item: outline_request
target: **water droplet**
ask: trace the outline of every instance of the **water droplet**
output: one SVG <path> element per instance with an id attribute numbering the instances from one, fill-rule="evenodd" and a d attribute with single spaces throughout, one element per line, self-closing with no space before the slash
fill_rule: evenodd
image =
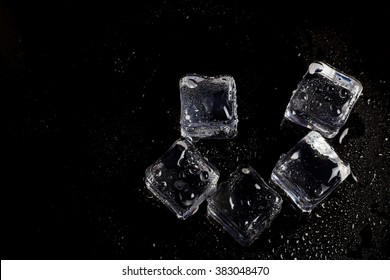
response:
<path id="1" fill-rule="evenodd" d="M 229 197 L 229 202 L 232 210 L 234 208 L 234 204 L 232 200 L 232 197 Z"/>
<path id="2" fill-rule="evenodd" d="M 190 88 L 196 88 L 198 85 L 197 81 L 194 81 L 196 80 L 189 78 L 185 78 L 183 82 L 184 84 L 185 85 Z"/>
<path id="3" fill-rule="evenodd" d="M 203 181 L 207 181 L 209 177 L 208 172 L 204 171 L 203 170 L 200 174 L 200 179 Z"/>
<path id="4" fill-rule="evenodd" d="M 242 170 L 241 171 L 245 174 L 249 174 L 250 172 L 251 171 L 247 168 L 242 168 Z"/>
<path id="5" fill-rule="evenodd" d="M 182 180 L 177 180 L 176 182 L 175 180 L 174 186 L 176 189 L 181 191 L 184 190 L 188 189 L 188 184 Z"/>
<path id="6" fill-rule="evenodd" d="M 189 168 L 189 172 L 192 174 L 196 175 L 200 173 L 199 167 L 198 165 L 194 165 L 190 167 Z"/>
<path id="7" fill-rule="evenodd" d="M 180 193 L 179 192 L 179 197 L 181 201 L 184 206 L 189 206 L 193 204 L 194 200 L 191 194 L 191 199 L 187 199 L 186 197 L 187 195 Z"/>
<path id="8" fill-rule="evenodd" d="M 348 96 L 348 92 L 346 90 L 340 89 L 339 94 L 340 97 L 342 98 L 346 98 Z"/>
<path id="9" fill-rule="evenodd" d="M 301 152 L 298 151 L 294 153 L 291 157 L 292 160 L 295 160 L 299 158 L 299 153 Z"/>

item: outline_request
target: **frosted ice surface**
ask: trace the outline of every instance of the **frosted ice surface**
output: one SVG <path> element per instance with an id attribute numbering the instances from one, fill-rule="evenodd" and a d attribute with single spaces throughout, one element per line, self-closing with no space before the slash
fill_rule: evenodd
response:
<path id="1" fill-rule="evenodd" d="M 147 188 L 171 210 L 181 219 L 185 219 L 195 213 L 201 203 L 211 194 L 215 192 L 219 176 L 219 171 L 202 156 L 192 143 L 185 139 L 178 139 L 164 155 L 145 170 L 145 180 Z"/>
<path id="2" fill-rule="evenodd" d="M 304 212 L 311 212 L 313 208 L 327 197 L 350 173 L 350 169 L 349 164 L 340 159 L 334 150 L 318 132 L 313 131 L 308 134 L 293 147 L 287 154 L 283 154 L 280 158 L 272 172 L 271 179 L 274 183 L 281 187 L 299 208 Z"/>
<path id="3" fill-rule="evenodd" d="M 285 118 L 308 128 L 320 132 L 325 138 L 331 138 L 335 136 L 346 122 L 353 107 L 361 93 L 363 88 L 359 81 L 338 71 L 332 67 L 322 62 L 314 62 L 309 67 L 308 71 L 303 78 L 294 92 L 286 109 L 285 114 Z"/>
<path id="4" fill-rule="evenodd" d="M 220 184 L 216 193 L 208 198 L 208 215 L 219 223 L 240 243 L 245 246 L 250 245 L 271 222 L 281 210 L 282 199 L 273 189 L 268 186 L 260 176 L 252 167 L 244 165 L 240 165 L 227 181 Z"/>
<path id="5" fill-rule="evenodd" d="M 238 120 L 237 115 L 236 92 L 236 86 L 233 77 L 229 76 L 208 77 L 195 74 L 182 76 L 179 83 L 181 102 L 181 135 L 196 140 L 202 138 L 216 138 L 221 139 L 234 137 L 237 133 L 237 126 Z"/>

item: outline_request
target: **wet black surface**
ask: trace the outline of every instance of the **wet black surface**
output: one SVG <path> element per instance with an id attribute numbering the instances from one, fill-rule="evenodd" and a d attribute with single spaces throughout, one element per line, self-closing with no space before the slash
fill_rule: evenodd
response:
<path id="1" fill-rule="evenodd" d="M 291 13 L 262 9 L 251 6 L 188 1 L 177 3 L 143 4 L 138 6 L 94 5 L 39 3 L 35 1 L 25 4 L 0 2 L 0 91 L 3 97 L 5 169 L 2 186 L 2 258 L 31 259 L 260 259 L 390 259 L 390 253 L 390 181 L 389 144 L 390 46 L 387 34 L 388 17 L 385 11 L 340 13 L 321 11 Z M 284 111 L 292 92 L 313 60 L 322 60 L 355 77 L 363 83 L 364 89 L 345 127 L 350 129 L 340 145 L 338 135 L 331 142 L 340 156 L 349 162 L 356 180 L 351 176 L 309 216 L 300 216 L 286 198 L 281 214 L 250 248 L 242 247 L 218 227 L 206 220 L 204 203 L 197 214 L 185 221 L 179 220 L 148 193 L 143 182 L 144 169 L 162 155 L 179 136 L 179 78 L 186 73 L 199 73 L 207 75 L 230 74 L 236 79 L 237 87 L 239 126 L 237 139 L 229 140 L 203 140 L 196 145 L 220 171 L 222 181 L 241 163 L 249 163 L 267 180 L 280 154 L 287 151 L 305 134 L 305 130 L 287 123 L 280 126 Z"/>

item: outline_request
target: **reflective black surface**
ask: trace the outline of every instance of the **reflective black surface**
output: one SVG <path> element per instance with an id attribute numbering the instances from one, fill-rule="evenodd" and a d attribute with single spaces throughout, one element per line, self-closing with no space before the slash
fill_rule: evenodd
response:
<path id="1" fill-rule="evenodd" d="M 1 186 L 2 230 L 1 258 L 31 259 L 242 259 L 294 259 L 389 259 L 390 246 L 389 133 L 390 56 L 388 30 L 388 16 L 385 9 L 343 12 L 333 6 L 325 10 L 287 12 L 242 4 L 229 5 L 224 2 L 193 1 L 132 4 L 127 6 L 111 3 L 82 5 L 70 1 L 28 2 L 9 1 L 0 3 L 0 90 L 5 117 L 3 126 L 4 174 Z M 195 216 L 185 221 L 179 220 L 147 191 L 143 179 L 145 168 L 162 155 L 179 136 L 180 107 L 178 81 L 185 73 L 198 73 L 208 75 L 228 74 L 233 76 L 237 85 L 238 111 L 238 136 L 232 140 L 200 140 L 196 145 L 220 171 L 223 182 L 240 163 L 250 163 L 267 181 L 280 154 L 288 151 L 307 131 L 287 123 L 280 126 L 284 111 L 292 92 L 306 71 L 308 65 L 315 60 L 324 61 L 361 81 L 364 89 L 345 127 L 350 129 L 340 145 L 338 135 L 331 142 L 340 156 L 350 163 L 356 182 L 351 176 L 308 217 L 299 215 L 286 198 L 280 215 L 250 248 L 242 247 L 227 234 L 206 219 L 204 203 Z"/>

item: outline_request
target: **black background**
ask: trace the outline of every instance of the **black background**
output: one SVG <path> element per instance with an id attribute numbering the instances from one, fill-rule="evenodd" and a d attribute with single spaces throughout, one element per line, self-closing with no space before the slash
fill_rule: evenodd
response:
<path id="1" fill-rule="evenodd" d="M 0 2 L 0 87 L 2 110 L 5 114 L 3 129 L 3 179 L 1 185 L 2 227 L 1 259 L 258 259 L 390 259 L 389 158 L 389 142 L 390 48 L 388 32 L 388 11 L 379 7 L 375 10 L 354 11 L 337 5 L 305 11 L 300 7 L 293 9 L 281 5 L 272 9 L 245 4 L 241 2 L 231 5 L 224 2 L 194 1 L 170 1 L 123 5 L 111 2 L 102 4 L 65 1 L 19 3 L 19 1 Z M 310 63 L 315 60 L 324 61 L 362 81 L 364 89 L 346 125 L 350 130 L 340 145 L 338 135 L 331 142 L 340 156 L 349 162 L 357 181 L 350 177 L 309 216 L 301 216 L 286 197 L 281 214 L 251 247 L 242 247 L 217 226 L 206 220 L 204 203 L 197 214 L 184 221 L 179 220 L 148 193 L 143 180 L 145 168 L 162 155 L 179 136 L 179 78 L 188 72 L 208 75 L 231 74 L 237 82 L 239 127 L 238 137 L 233 140 L 204 140 L 196 144 L 201 151 L 220 171 L 222 181 L 241 163 L 250 163 L 267 181 L 280 154 L 289 150 L 306 132 L 294 125 L 280 124 L 290 96 Z"/>

